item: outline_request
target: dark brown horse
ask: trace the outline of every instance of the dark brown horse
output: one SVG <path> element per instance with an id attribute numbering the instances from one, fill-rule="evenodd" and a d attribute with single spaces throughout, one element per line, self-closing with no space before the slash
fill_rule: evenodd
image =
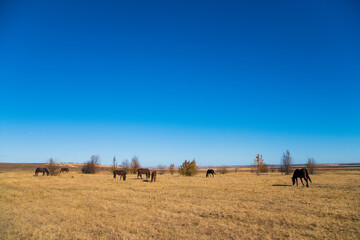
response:
<path id="1" fill-rule="evenodd" d="M 309 187 L 308 181 L 309 179 L 311 183 L 312 182 L 308 172 L 306 168 L 302 168 L 304 169 L 296 169 L 293 174 L 292 178 L 293 186 L 295 183 L 295 181 L 297 186 L 298 186 L 298 182 L 297 178 L 301 178 L 300 179 L 304 187 L 304 184 L 302 180 L 304 178 L 306 182 L 306 187 Z"/>
<path id="2" fill-rule="evenodd" d="M 43 173 L 43 177 L 44 176 L 46 172 L 47 176 L 49 176 L 49 172 L 47 168 L 37 168 L 35 171 L 35 176 L 38 176 L 38 173 L 41 172 Z"/>
<path id="3" fill-rule="evenodd" d="M 151 174 L 151 182 L 154 182 L 152 181 L 156 182 L 156 178 L 157 172 L 155 171 L 154 170 Z"/>
<path id="4" fill-rule="evenodd" d="M 124 181 L 126 180 L 126 172 L 123 170 L 114 170 L 114 177 L 113 177 L 115 181 L 116 179 L 116 175 L 119 175 L 120 177 L 120 181 L 122 176 Z"/>
<path id="5" fill-rule="evenodd" d="M 146 168 L 147 169 L 143 168 L 139 168 L 141 169 L 138 169 L 138 173 L 137 177 L 138 179 L 139 175 L 142 180 L 142 174 L 146 174 L 146 179 L 150 178 L 150 170 Z"/>
<path id="6" fill-rule="evenodd" d="M 67 168 L 61 168 L 60 173 L 65 172 L 69 172 L 69 169 Z"/>
<path id="7" fill-rule="evenodd" d="M 214 174 L 216 174 L 214 170 L 212 169 L 208 169 L 206 175 L 207 178 L 210 174 L 214 177 Z"/>

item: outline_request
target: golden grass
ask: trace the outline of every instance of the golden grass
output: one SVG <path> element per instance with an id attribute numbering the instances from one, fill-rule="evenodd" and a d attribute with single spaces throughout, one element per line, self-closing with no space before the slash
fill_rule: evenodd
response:
<path id="1" fill-rule="evenodd" d="M 271 173 L 258 176 L 254 174 L 241 172 L 215 176 L 215 178 L 205 178 L 204 174 L 193 177 L 183 177 L 176 174 L 158 175 L 156 184 L 136 179 L 136 175 L 129 175 L 126 181 L 113 181 L 109 171 L 94 175 L 84 175 L 76 172 L 72 172 L 50 177 L 33 177 L 33 171 L 0 172 L 0 239 L 7 239 L 260 239 L 360 239 L 360 173 L 356 171 L 346 171 L 330 172 L 311 176 L 313 181 L 310 188 L 291 186 L 290 176 L 285 176 L 278 173 Z"/>

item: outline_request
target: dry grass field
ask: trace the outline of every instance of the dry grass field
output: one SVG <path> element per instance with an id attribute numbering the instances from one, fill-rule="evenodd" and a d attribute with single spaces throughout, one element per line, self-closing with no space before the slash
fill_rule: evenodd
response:
<path id="1" fill-rule="evenodd" d="M 167 174 L 159 175 L 156 184 L 136 179 L 136 175 L 129 175 L 126 181 L 113 180 L 109 172 L 101 172 L 95 175 L 84 175 L 77 172 L 64 173 L 59 176 L 42 176 L 34 177 L 34 172 L 16 170 L 0 172 L 0 239 L 7 239 L 261 239 L 360 239 L 360 171 L 350 170 L 329 171 L 311 176 L 313 181 L 309 188 L 292 186 L 290 177 L 275 172 L 258 176 L 249 172 L 241 172 L 218 175 L 213 178 L 205 178 L 204 173 L 191 177 Z"/>

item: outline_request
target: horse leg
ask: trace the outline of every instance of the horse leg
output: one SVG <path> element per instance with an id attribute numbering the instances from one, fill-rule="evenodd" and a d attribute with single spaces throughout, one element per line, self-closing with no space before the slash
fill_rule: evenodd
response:
<path id="1" fill-rule="evenodd" d="M 301 181 L 303 186 L 304 186 L 304 184 L 302 178 L 300 178 Z"/>
<path id="2" fill-rule="evenodd" d="M 298 178 L 296 178 L 296 186 L 298 186 Z"/>
<path id="3" fill-rule="evenodd" d="M 306 183 L 306 187 L 309 187 L 307 178 L 305 178 Z"/>

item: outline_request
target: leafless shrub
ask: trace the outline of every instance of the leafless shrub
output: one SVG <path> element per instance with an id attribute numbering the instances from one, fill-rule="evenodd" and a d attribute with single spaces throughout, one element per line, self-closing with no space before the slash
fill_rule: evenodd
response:
<path id="1" fill-rule="evenodd" d="M 286 153 L 283 154 L 281 161 L 281 165 L 280 170 L 281 172 L 286 174 L 287 175 L 291 173 L 292 157 L 291 158 L 289 150 L 286 150 Z"/>
<path id="2" fill-rule="evenodd" d="M 89 174 L 94 174 L 98 172 L 98 166 L 100 162 L 99 160 L 99 156 L 97 155 L 92 155 L 90 161 L 89 161 L 85 163 L 84 164 L 82 169 L 82 173 Z"/>
<path id="3" fill-rule="evenodd" d="M 218 168 L 216 172 L 219 174 L 226 174 L 228 171 L 226 167 L 227 166 L 222 166 Z"/>
<path id="4" fill-rule="evenodd" d="M 157 173 L 161 175 L 163 175 L 166 171 L 166 167 L 163 165 L 158 165 L 157 169 L 158 169 Z"/>
<path id="5" fill-rule="evenodd" d="M 134 156 L 132 159 L 131 163 L 130 170 L 132 174 L 137 174 L 138 169 L 140 168 L 140 164 L 137 156 Z"/>
<path id="6" fill-rule="evenodd" d="M 239 170 L 239 168 L 235 168 L 234 172 L 237 173 Z"/>
<path id="7" fill-rule="evenodd" d="M 48 166 L 50 175 L 55 176 L 60 174 L 59 167 L 58 165 L 53 158 L 50 158 L 48 162 Z"/>
<path id="8" fill-rule="evenodd" d="M 308 161 L 307 166 L 306 164 L 308 171 L 309 169 L 309 173 L 311 174 L 314 174 L 316 166 L 316 164 L 314 158 L 309 158 Z"/>
<path id="9" fill-rule="evenodd" d="M 262 155 L 258 154 L 254 160 L 253 171 L 255 171 L 257 175 L 261 175 L 259 174 L 262 173 L 268 172 L 268 167 L 264 162 L 263 157 L 262 159 Z"/>
<path id="10" fill-rule="evenodd" d="M 260 167 L 260 171 L 261 173 L 265 173 L 269 172 L 269 168 L 267 164 L 263 163 Z"/>

